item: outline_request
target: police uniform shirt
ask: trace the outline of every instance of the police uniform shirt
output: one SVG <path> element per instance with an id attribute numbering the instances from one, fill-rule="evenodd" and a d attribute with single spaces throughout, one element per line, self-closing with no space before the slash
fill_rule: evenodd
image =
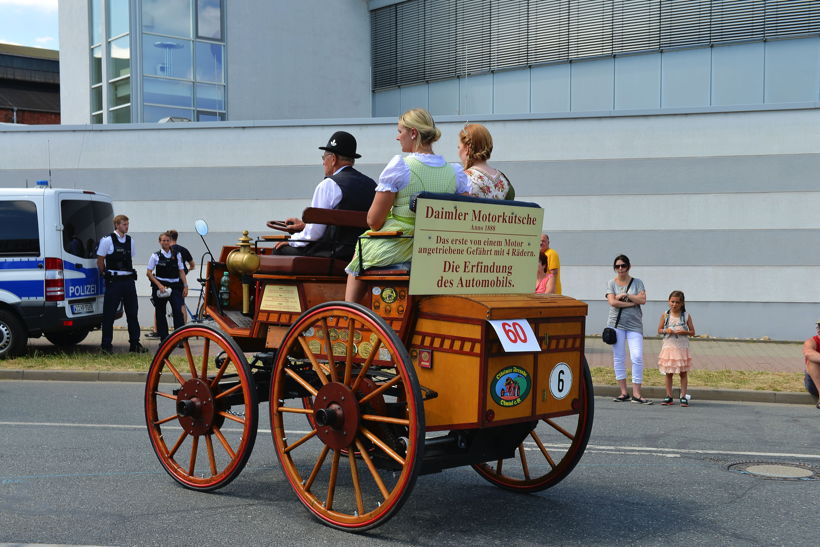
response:
<path id="1" fill-rule="evenodd" d="M 147 269 L 155 274 L 155 272 L 159 259 L 157 252 L 151 254 L 148 262 Z M 155 276 L 159 280 L 168 283 L 173 283 L 182 281 L 181 277 L 172 279 Z M 184 271 L 184 267 L 180 253 L 177 254 L 178 269 Z M 172 254 L 172 250 L 167 251 L 160 250 L 159 252 L 166 258 L 171 258 Z"/>
<path id="2" fill-rule="evenodd" d="M 96 254 L 100 257 L 105 257 L 114 252 L 114 246 L 110 235 L 102 237 Z M 106 270 L 116 275 L 130 275 L 134 272 L 129 271 L 115 270 Z M 132 264 L 136 254 L 136 250 L 134 240 L 132 236 L 131 241 L 131 252 Z M 126 240 L 127 234 L 121 237 L 117 232 L 114 232 L 117 236 L 118 241 L 124 244 Z"/>

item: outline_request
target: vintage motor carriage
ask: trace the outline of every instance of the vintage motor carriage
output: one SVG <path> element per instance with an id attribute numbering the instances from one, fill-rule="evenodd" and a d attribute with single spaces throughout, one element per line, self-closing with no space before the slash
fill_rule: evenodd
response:
<path id="1" fill-rule="evenodd" d="M 246 231 L 238 246 L 227 246 L 206 268 L 203 311 L 212 321 L 190 323 L 172 333 L 158 349 L 148 372 L 144 404 L 150 442 L 163 467 L 181 486 L 206 492 L 225 486 L 237 477 L 248 460 L 256 439 L 260 402 L 268 401 L 273 442 L 284 474 L 301 503 L 324 524 L 344 530 L 363 531 L 388 521 L 407 499 L 418 476 L 468 464 L 487 481 L 509 490 L 527 493 L 549 488 L 565 478 L 583 455 L 593 423 L 593 396 L 591 378 L 584 354 L 586 304 L 565 296 L 536 294 L 428 295 L 409 294 L 409 271 L 373 270 L 362 276 L 368 287 L 365 305 L 343 302 L 346 261 L 332 258 L 272 255 L 270 243 L 284 236 L 264 236 L 251 243 Z M 537 350 L 507 353 L 490 321 L 509 320 L 514 337 L 516 322 L 526 321 L 537 338 Z M 366 228 L 365 213 L 306 209 L 303 219 L 330 225 Z"/>

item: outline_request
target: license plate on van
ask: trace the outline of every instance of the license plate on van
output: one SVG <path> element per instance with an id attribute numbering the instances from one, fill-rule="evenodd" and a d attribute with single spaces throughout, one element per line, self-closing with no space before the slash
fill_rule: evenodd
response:
<path id="1" fill-rule="evenodd" d="M 83 303 L 71 304 L 71 309 L 73 314 L 75 315 L 93 313 L 93 303 L 87 302 L 89 303 Z"/>

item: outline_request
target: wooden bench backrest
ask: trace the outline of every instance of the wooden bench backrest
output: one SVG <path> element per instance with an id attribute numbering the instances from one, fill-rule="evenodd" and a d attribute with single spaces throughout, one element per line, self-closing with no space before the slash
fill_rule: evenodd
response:
<path id="1" fill-rule="evenodd" d="M 322 224 L 365 229 L 369 228 L 367 221 L 367 211 L 361 211 L 334 209 L 327 209 L 308 207 L 303 211 L 302 220 L 306 223 Z"/>

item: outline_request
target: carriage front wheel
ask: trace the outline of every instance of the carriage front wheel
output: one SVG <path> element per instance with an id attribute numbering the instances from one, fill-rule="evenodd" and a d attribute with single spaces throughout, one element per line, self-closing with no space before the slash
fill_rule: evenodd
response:
<path id="1" fill-rule="evenodd" d="M 357 304 L 331 301 L 308 310 L 291 326 L 278 352 L 271 385 L 270 407 L 273 441 L 284 474 L 303 505 L 316 517 L 329 526 L 340 529 L 362 531 L 384 523 L 399 509 L 411 491 L 420 468 L 424 439 L 424 417 L 418 380 L 406 350 L 392 329 L 370 310 Z"/>
<path id="2" fill-rule="evenodd" d="M 148 371 L 145 395 L 145 415 L 151 444 L 162 466 L 176 481 L 188 488 L 203 491 L 215 490 L 231 482 L 243 469 L 251 453 L 256 436 L 258 419 L 257 396 L 250 368 L 244 355 L 232 338 L 223 332 L 207 326 L 191 324 L 176 330 L 160 345 Z"/>
<path id="3" fill-rule="evenodd" d="M 577 407 L 575 412 L 565 416 L 540 420 L 527 439 L 516 448 L 514 457 L 491 462 L 473 465 L 474 469 L 489 482 L 506 489 L 521 492 L 533 492 L 543 490 L 555 485 L 567 476 L 579 461 L 585 450 L 593 424 L 594 403 L 591 374 L 585 357 L 582 362 L 582 376 Z"/>

